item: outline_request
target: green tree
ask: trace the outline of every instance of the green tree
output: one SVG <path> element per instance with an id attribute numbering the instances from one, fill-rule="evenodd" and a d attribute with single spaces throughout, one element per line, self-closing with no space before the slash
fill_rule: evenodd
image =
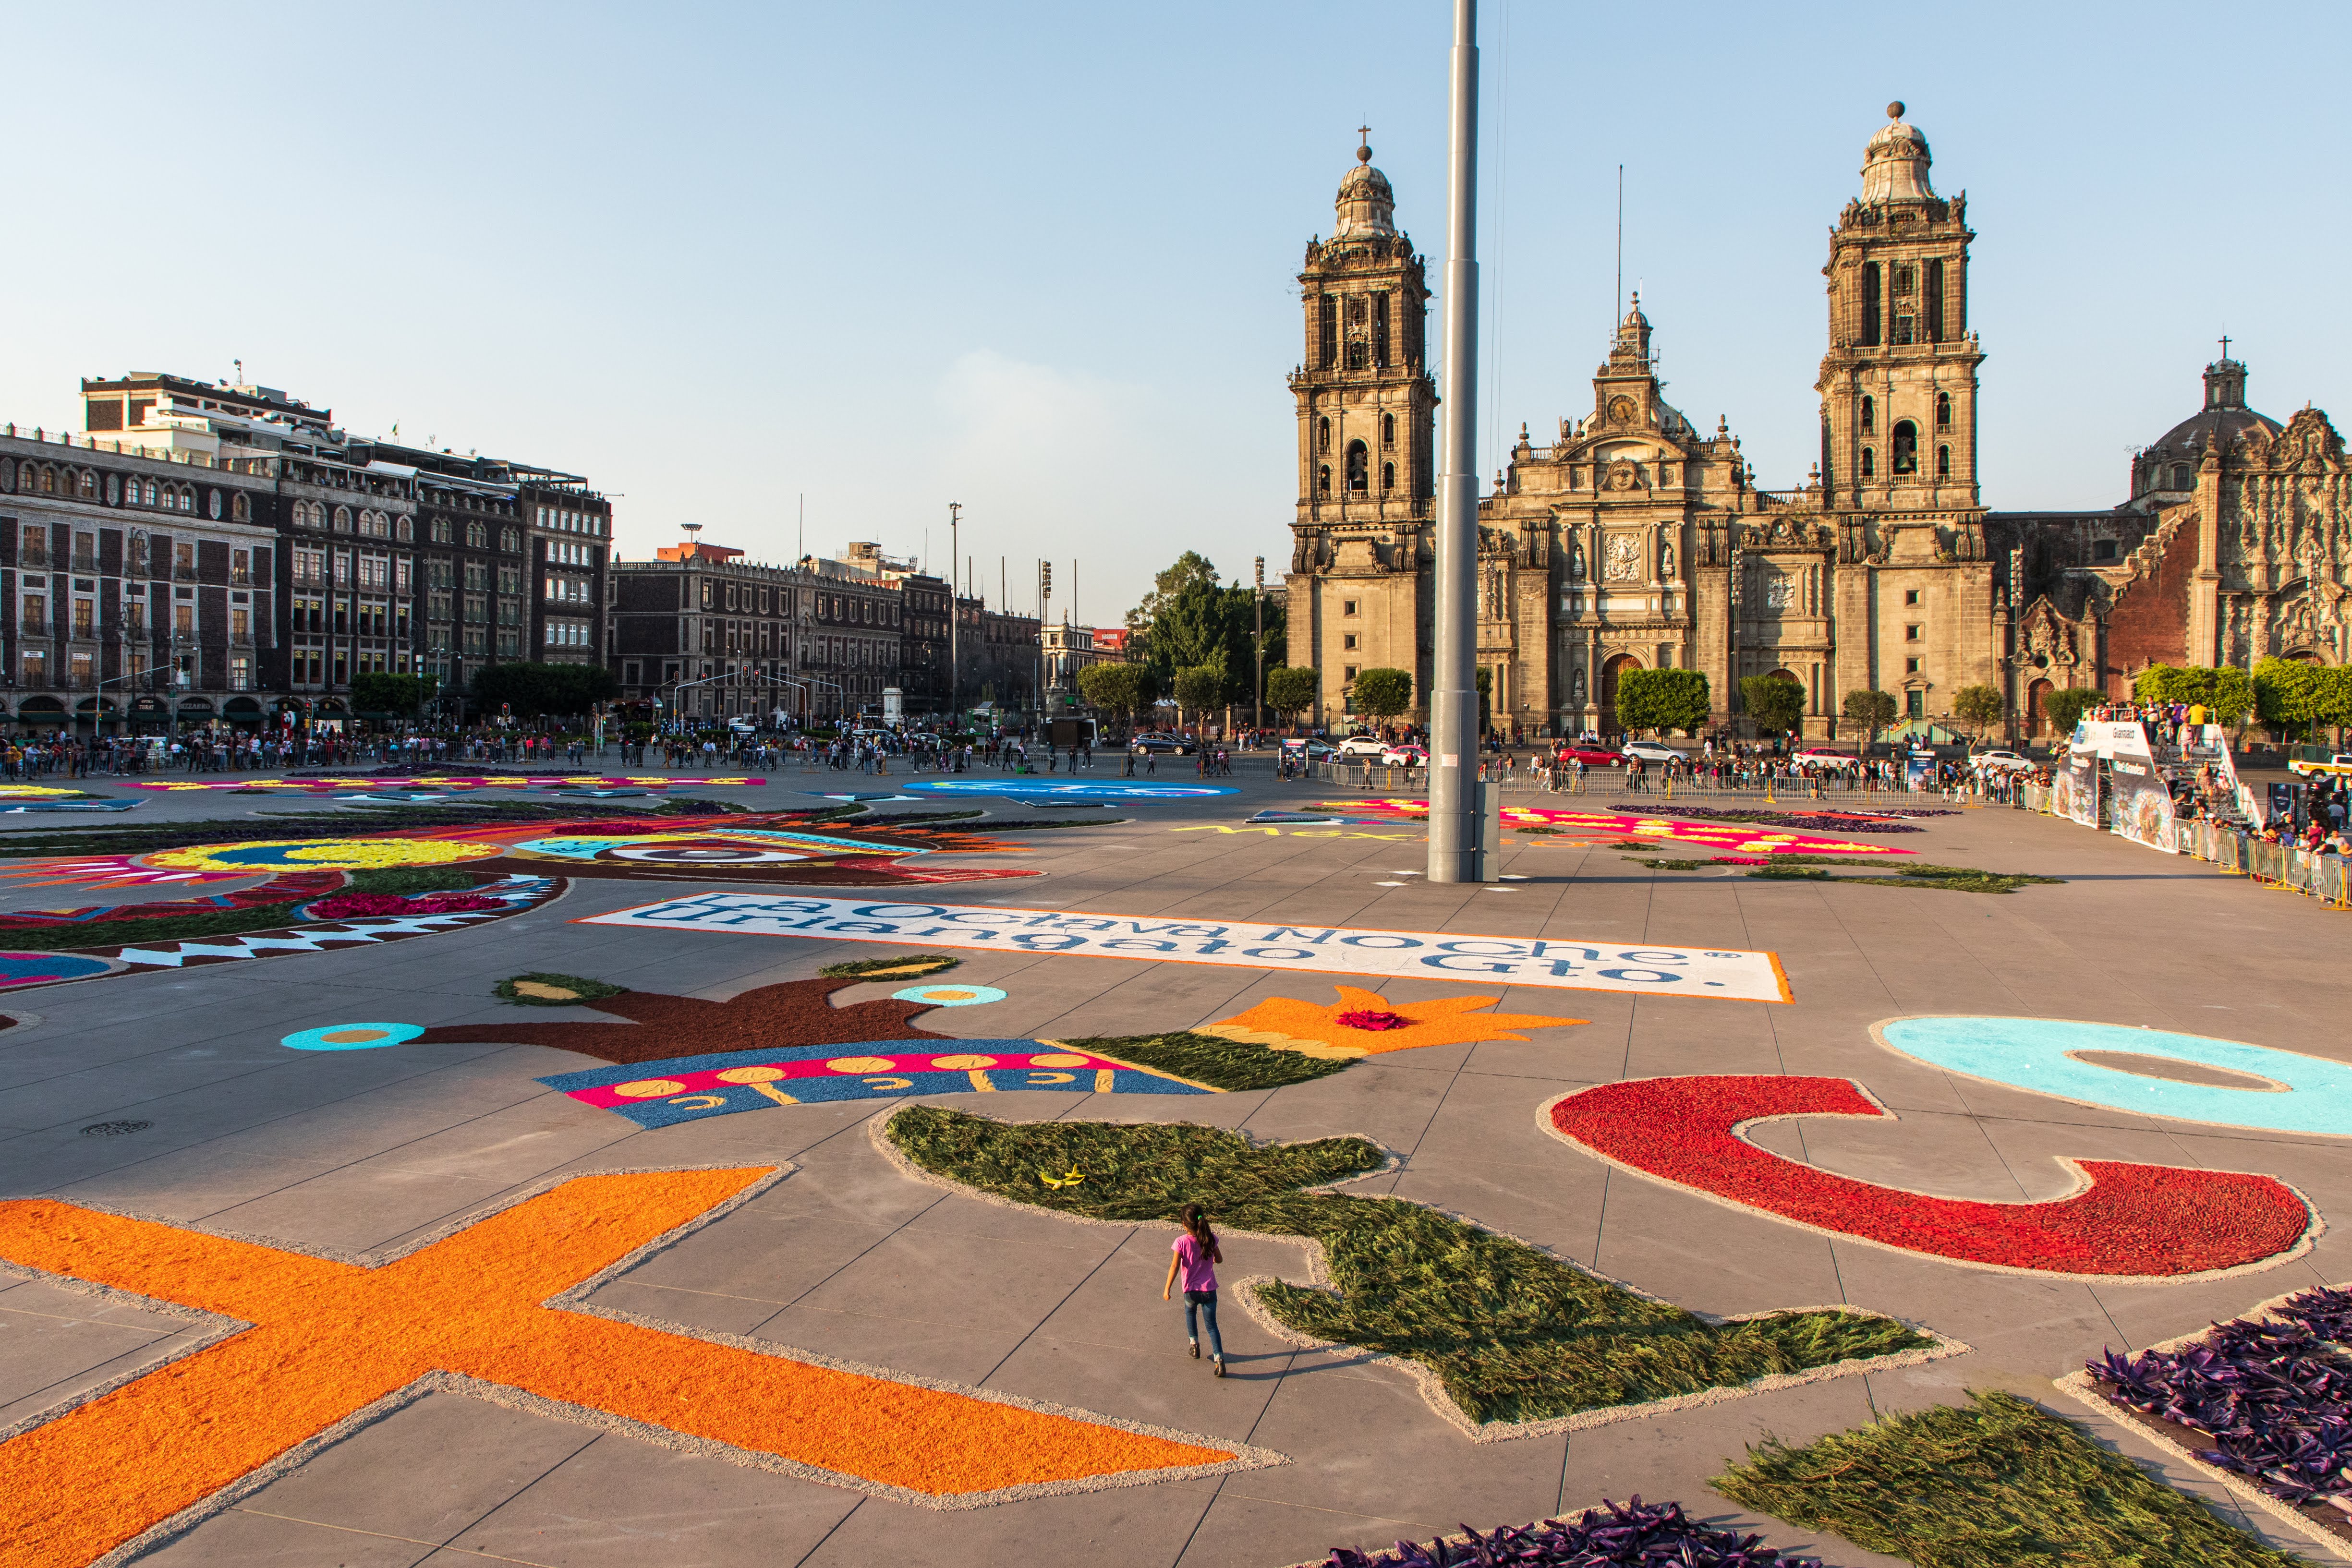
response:
<path id="1" fill-rule="evenodd" d="M 2250 671 L 2235 666 L 2223 666 L 2213 669 L 2210 689 L 2205 699 L 2210 711 L 2210 722 L 2235 730 L 2242 738 L 2242 728 L 2255 708 L 2255 692 Z"/>
<path id="2" fill-rule="evenodd" d="M 1188 549 L 1169 568 L 1155 574 L 1155 588 L 1126 616 L 1131 644 L 1140 643 L 1147 652 L 1158 617 L 1176 601 L 1186 589 L 1202 585 L 1214 590 L 1220 580 L 1213 563 L 1197 552 Z"/>
<path id="3" fill-rule="evenodd" d="M 1899 706 L 1892 694 L 1874 689 L 1854 689 L 1846 694 L 1842 706 L 1842 715 L 1850 723 L 1863 729 L 1869 743 L 1874 744 L 1880 732 L 1895 722 Z"/>
<path id="4" fill-rule="evenodd" d="M 1412 675 L 1407 671 L 1387 667 L 1372 667 L 1360 670 L 1350 689 L 1353 711 L 1359 716 L 1378 722 L 1393 718 L 1410 710 L 1412 701 Z"/>
<path id="5" fill-rule="evenodd" d="M 1138 666 L 1124 663 L 1103 663 L 1085 666 L 1077 674 L 1077 683 L 1082 697 L 1097 710 L 1130 716 L 1139 706 L 1142 672 Z"/>
<path id="6" fill-rule="evenodd" d="M 2251 674 L 2259 721 L 2294 737 L 2315 721 L 2322 702 L 2315 666 L 2298 661 L 2267 657 L 2256 664 Z"/>
<path id="7" fill-rule="evenodd" d="M 610 671 L 599 665 L 540 664 L 514 662 L 488 665 L 478 672 L 472 684 L 471 700 L 485 716 L 509 707 L 517 717 L 583 715 L 598 703 L 612 699 L 618 687 Z"/>
<path id="8" fill-rule="evenodd" d="M 1676 730 L 1695 732 L 1706 725 L 1711 707 L 1711 692 L 1706 673 L 1690 669 L 1629 669 L 1620 674 L 1615 689 L 1615 707 L 1618 725 L 1627 732 Z"/>
<path id="9" fill-rule="evenodd" d="M 1807 702 L 1803 685 L 1784 674 L 1743 677 L 1739 684 L 1743 706 L 1759 729 L 1794 734 L 1801 721 Z"/>
<path id="10" fill-rule="evenodd" d="M 2073 687 L 2053 690 L 2042 700 L 2042 711 L 2055 732 L 2069 737 L 2088 710 L 2103 705 L 2106 700 L 2103 693 L 2094 687 Z"/>
<path id="11" fill-rule="evenodd" d="M 1223 664 L 1203 663 L 1181 669 L 1175 674 L 1174 693 L 1179 707 L 1179 721 L 1188 710 L 1197 721 L 1206 712 L 1221 705 L 1226 697 L 1227 679 Z"/>
<path id="12" fill-rule="evenodd" d="M 2210 691 L 2214 671 L 2203 668 L 2185 668 L 2160 664 L 2149 665 L 2134 677 L 2134 698 L 2141 704 L 2199 703 L 2206 700 Z"/>
<path id="13" fill-rule="evenodd" d="M 1314 706 L 1319 692 L 1319 673 L 1311 666 L 1283 666 L 1267 669 L 1265 678 L 1265 704 L 1272 711 L 1296 721 L 1297 716 Z"/>
<path id="14" fill-rule="evenodd" d="M 1475 685 L 1478 699 L 1478 730 L 1482 737 L 1493 729 L 1492 695 L 1494 682 L 1492 669 L 1482 665 L 1475 670 Z"/>
<path id="15" fill-rule="evenodd" d="M 432 677 L 379 672 L 362 672 L 355 674 L 351 685 L 353 708 L 361 712 L 389 713 L 404 716 L 415 714 L 433 694 L 436 684 Z"/>
<path id="16" fill-rule="evenodd" d="M 1955 716 L 1970 725 L 1975 739 L 1980 744 L 1989 727 L 2000 721 L 2006 716 L 2007 705 L 2003 693 L 1997 687 L 1986 683 L 1963 686 L 1954 695 L 1952 711 Z"/>

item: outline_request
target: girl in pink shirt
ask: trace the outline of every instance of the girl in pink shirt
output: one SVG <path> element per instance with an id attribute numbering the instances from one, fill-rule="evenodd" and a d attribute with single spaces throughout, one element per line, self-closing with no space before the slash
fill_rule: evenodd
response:
<path id="1" fill-rule="evenodd" d="M 1186 1304 L 1185 1315 L 1191 1354 L 1196 1360 L 1200 1355 L 1199 1330 L 1203 1317 L 1212 1356 L 1213 1375 L 1221 1378 L 1226 1375 L 1216 1316 L 1217 1285 L 1213 1264 L 1223 1261 L 1217 1239 L 1199 1205 L 1187 1205 L 1181 1214 L 1183 1231 L 1174 1241 L 1169 1273 L 1163 1286 L 1163 1301 L 1170 1300 L 1181 1270 Z"/>

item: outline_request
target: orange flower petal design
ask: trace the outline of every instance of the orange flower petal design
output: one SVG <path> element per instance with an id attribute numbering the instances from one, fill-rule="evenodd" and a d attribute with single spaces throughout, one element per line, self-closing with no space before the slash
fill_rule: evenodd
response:
<path id="1" fill-rule="evenodd" d="M 1443 998 L 1421 1002 L 1397 1003 L 1369 990 L 1339 984 L 1339 1002 L 1328 1007 L 1279 996 L 1263 1000 L 1241 1015 L 1204 1027 L 1199 1032 L 1242 1040 L 1255 1039 L 1276 1050 L 1297 1050 L 1317 1056 L 1374 1054 L 1445 1044 L 1527 1040 L 1513 1030 L 1578 1025 L 1590 1020 L 1542 1015 L 1514 1015 L 1478 1012 L 1501 999 L 1495 996 Z M 1390 1012 L 1412 1020 L 1408 1027 L 1381 1030 L 1356 1030 L 1337 1021 L 1341 1015 L 1359 1011 Z"/>

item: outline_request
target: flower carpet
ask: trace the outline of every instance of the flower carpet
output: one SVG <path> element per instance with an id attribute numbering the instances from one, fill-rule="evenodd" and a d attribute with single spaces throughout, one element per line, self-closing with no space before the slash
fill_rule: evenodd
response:
<path id="1" fill-rule="evenodd" d="M 36 857 L 13 865 L 0 877 L 39 884 L 127 885 L 205 883 L 289 870 L 366 870 L 461 864 L 503 873 L 662 881 L 690 875 L 695 881 L 810 886 L 878 887 L 1034 877 L 1042 873 L 1017 868 L 950 866 L 939 857 L 972 854 L 1016 856 L 1027 852 L 1018 843 L 950 826 L 924 823 L 837 826 L 830 810 L 700 817 L 614 815 L 575 820 L 532 819 L 404 829 L 364 835 L 230 839 L 121 854 Z"/>
<path id="2" fill-rule="evenodd" d="M 1912 852 L 1891 846 L 1811 836 L 1756 824 L 1678 819 L 1619 812 L 1578 811 L 1559 808 L 1506 804 L 1500 810 L 1505 826 L 1580 833 L 1600 841 L 1632 839 L 1653 842 L 1668 841 L 1730 852 L 1753 854 L 1827 853 L 1855 855 L 1894 855 Z M 1373 799 L 1317 803 L 1333 810 L 1394 821 L 1426 821 L 1429 806 L 1425 799 Z"/>
<path id="3" fill-rule="evenodd" d="M 667 789 L 680 784 L 699 787 L 759 787 L 769 782 L 763 777 L 730 776 L 483 775 L 415 774 L 401 772 L 390 775 L 350 775 L 310 777 L 120 779 L 123 788 L 162 792 L 248 789 L 320 792 L 382 788 L 393 781 L 406 786 L 451 789 Z"/>
<path id="4" fill-rule="evenodd" d="M 446 1388 L 694 1451 L 937 1507 L 1264 1464 L 1265 1453 L 803 1357 L 769 1343 L 692 1333 L 580 1302 L 583 1286 L 766 1186 L 772 1168 L 622 1172 L 572 1178 L 399 1257 L 379 1261 L 329 1259 L 43 1199 L 0 1202 L 0 1261 L 82 1285 L 134 1293 L 202 1318 L 214 1331 L 203 1346 L 0 1443 L 0 1563 L 35 1568 L 83 1563 L 228 1502 L 340 1434 L 431 1389 Z"/>
<path id="5" fill-rule="evenodd" d="M 1344 985 L 1336 988 L 1339 1000 L 1329 1007 L 1286 998 L 1268 998 L 1234 1018 L 1200 1027 L 1198 1032 L 1312 1056 L 1343 1060 L 1443 1044 L 1528 1040 L 1512 1030 L 1574 1026 L 1588 1020 L 1544 1015 L 1514 1015 L 1480 1012 L 1500 999 L 1495 997 L 1456 997 L 1413 1003 L 1391 1003 L 1377 993 Z"/>
<path id="6" fill-rule="evenodd" d="M 1785 1159 L 1742 1138 L 1740 1129 L 1761 1120 L 1812 1116 L 1892 1117 L 1851 1080 L 1774 1075 L 1658 1078 L 1605 1083 L 1560 1096 L 1546 1107 L 1545 1123 L 1564 1140 L 1638 1174 L 1816 1230 L 1973 1266 L 2106 1279 L 2178 1279 L 2264 1265 L 2307 1249 L 2315 1219 L 2302 1196 L 2269 1176 L 2089 1160 L 2073 1162 L 2084 1190 L 2055 1202 L 2004 1204 L 1945 1198 L 1864 1182 Z"/>

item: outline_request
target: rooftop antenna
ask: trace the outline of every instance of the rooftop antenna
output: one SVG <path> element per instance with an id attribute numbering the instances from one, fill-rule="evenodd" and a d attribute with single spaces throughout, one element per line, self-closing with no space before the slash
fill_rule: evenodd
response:
<path id="1" fill-rule="evenodd" d="M 805 499 L 804 493 L 799 493 L 799 524 L 796 543 L 796 561 L 805 559 Z"/>
<path id="2" fill-rule="evenodd" d="M 704 525 L 698 522 L 688 522 L 681 525 L 682 528 L 688 535 L 688 548 L 690 554 L 698 549 L 698 533 Z"/>

